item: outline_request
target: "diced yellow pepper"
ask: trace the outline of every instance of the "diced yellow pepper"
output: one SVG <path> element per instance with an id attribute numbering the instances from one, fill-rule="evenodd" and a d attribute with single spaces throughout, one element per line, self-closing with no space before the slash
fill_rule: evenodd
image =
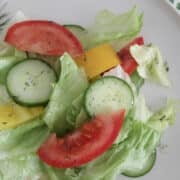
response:
<path id="1" fill-rule="evenodd" d="M 34 108 L 23 107 L 16 104 L 8 104 L 4 105 L 0 105 L 0 130 L 5 129 L 12 128 L 17 126 L 27 121 L 31 120 L 36 117 L 42 113 L 44 108 L 42 107 L 32 107 Z"/>
<path id="2" fill-rule="evenodd" d="M 86 72 L 87 76 L 91 79 L 96 77 L 106 71 L 116 66 L 120 63 L 120 61 L 115 51 L 111 45 L 109 44 L 103 44 L 91 49 L 90 49 L 83 54 L 82 56 L 75 59 L 77 63 L 79 66 L 83 66 Z"/>

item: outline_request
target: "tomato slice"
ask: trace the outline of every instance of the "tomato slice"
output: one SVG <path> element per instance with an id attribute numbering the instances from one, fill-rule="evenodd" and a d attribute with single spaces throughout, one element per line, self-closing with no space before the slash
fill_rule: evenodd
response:
<path id="1" fill-rule="evenodd" d="M 68 30 L 64 27 L 54 22 L 49 21 L 37 20 L 31 20 L 27 21 L 23 21 L 15 24 L 9 28 L 5 38 L 5 41 L 10 44 L 21 50 L 26 51 L 37 53 L 45 55 L 50 55 L 57 56 L 61 55 L 65 52 L 68 52 L 71 56 L 75 57 L 80 55 L 83 53 L 83 49 L 80 43 L 76 37 Z"/>
<path id="2" fill-rule="evenodd" d="M 139 45 L 144 45 L 144 38 L 142 37 L 138 37 L 136 38 L 126 46 L 119 51 L 119 54 L 122 56 L 127 55 L 125 54 L 129 53 L 129 50 L 131 46 L 136 44 Z"/>
<path id="3" fill-rule="evenodd" d="M 120 63 L 122 64 L 120 64 L 124 71 L 130 75 L 135 71 L 138 65 L 136 61 L 134 59 L 130 54 L 129 52 L 128 54 L 122 57 L 120 57 L 122 62 Z"/>
<path id="4" fill-rule="evenodd" d="M 138 65 L 137 63 L 130 53 L 130 48 L 131 46 L 136 44 L 140 45 L 144 45 L 144 41 L 143 37 L 139 37 L 135 39 L 125 47 L 118 52 L 118 56 L 120 57 L 121 61 L 121 65 L 125 72 L 126 72 L 130 75 L 135 71 Z"/>
<path id="5" fill-rule="evenodd" d="M 70 168 L 80 166 L 94 159 L 106 151 L 112 144 L 118 135 L 123 123 L 123 121 L 125 112 L 126 111 L 122 110 L 110 115 L 103 115 L 95 117 L 92 121 L 87 122 L 74 132 L 63 137 L 59 138 L 54 134 L 51 135 L 44 144 L 42 144 L 37 153 L 42 161 L 54 167 L 61 168 Z"/>

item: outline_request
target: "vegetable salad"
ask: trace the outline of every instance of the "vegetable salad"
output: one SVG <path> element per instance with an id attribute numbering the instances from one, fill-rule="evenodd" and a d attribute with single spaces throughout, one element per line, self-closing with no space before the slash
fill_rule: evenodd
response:
<path id="1" fill-rule="evenodd" d="M 62 25 L 58 23 L 44 20 L 28 20 L 22 13 L 18 13 L 4 31 L 5 36 L 0 44 L 0 179 L 9 180 L 13 179 L 22 180 L 26 179 L 69 180 L 114 180 L 120 174 L 130 177 L 137 177 L 145 175 L 152 169 L 156 159 L 156 149 L 165 130 L 174 123 L 176 114 L 176 103 L 169 99 L 165 105 L 154 112 L 149 108 L 141 89 L 147 80 L 166 87 L 171 86 L 165 62 L 159 48 L 155 45 L 151 44 L 146 45 L 143 37 L 139 35 L 143 24 L 143 15 L 135 7 L 123 14 L 115 14 L 107 10 L 99 11 L 93 24 L 86 28 L 76 25 Z"/>

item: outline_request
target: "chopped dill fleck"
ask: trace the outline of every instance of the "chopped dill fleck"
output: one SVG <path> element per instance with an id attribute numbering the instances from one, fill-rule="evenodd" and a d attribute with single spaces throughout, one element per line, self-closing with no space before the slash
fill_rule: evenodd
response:
<path id="1" fill-rule="evenodd" d="M 159 120 L 161 121 L 165 119 L 166 117 L 166 115 L 162 115 Z"/>
<path id="2" fill-rule="evenodd" d="M 12 117 L 13 115 L 14 114 L 10 113 L 9 112 L 8 117 Z"/>
<path id="3" fill-rule="evenodd" d="M 25 84 L 26 86 L 30 86 L 29 82 L 26 81 Z"/>
<path id="4" fill-rule="evenodd" d="M 3 125 L 6 125 L 8 123 L 6 122 L 2 122 Z"/>
<path id="5" fill-rule="evenodd" d="M 44 73 L 44 70 L 43 70 L 39 73 L 42 74 Z"/>

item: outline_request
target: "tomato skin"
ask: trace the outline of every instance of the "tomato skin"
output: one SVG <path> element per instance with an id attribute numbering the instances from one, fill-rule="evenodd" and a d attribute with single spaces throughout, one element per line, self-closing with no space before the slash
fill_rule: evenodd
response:
<path id="1" fill-rule="evenodd" d="M 138 37 L 136 38 L 126 46 L 119 51 L 118 53 L 122 56 L 127 55 L 125 54 L 129 53 L 129 50 L 131 46 L 136 44 L 139 45 L 144 45 L 144 38 L 142 37 Z"/>
<path id="2" fill-rule="evenodd" d="M 17 23 L 13 25 L 9 28 L 5 38 L 5 41 L 10 44 L 21 50 L 26 51 L 37 53 L 45 55 L 59 56 L 66 52 L 70 53 L 73 57 L 79 56 L 83 53 L 83 49 L 78 39 L 67 29 L 63 26 L 54 22 L 50 21 L 40 20 L 30 20 L 28 21 L 24 21 Z"/>
<path id="3" fill-rule="evenodd" d="M 126 48 L 130 49 L 129 48 L 129 47 L 136 44 L 140 45 L 144 45 L 144 38 L 140 36 L 140 37 L 135 38 L 133 41 L 128 44 Z"/>
<path id="4" fill-rule="evenodd" d="M 131 55 L 129 52 L 128 54 L 124 56 L 120 56 L 121 60 L 121 64 L 120 64 L 124 71 L 130 75 L 137 69 L 138 65 L 137 63 Z"/>
<path id="5" fill-rule="evenodd" d="M 136 44 L 140 45 L 144 45 L 144 41 L 143 37 L 139 37 L 135 39 L 125 47 L 122 49 L 117 53 L 121 61 L 121 65 L 124 71 L 130 75 L 136 70 L 138 65 L 137 63 L 130 53 L 130 48 L 131 46 Z"/>
<path id="6" fill-rule="evenodd" d="M 120 130 L 122 126 L 125 113 L 125 109 L 115 113 L 111 115 L 103 115 L 95 117 L 91 122 L 87 122 L 74 132 L 63 137 L 57 138 L 56 134 L 52 134 L 47 140 L 44 144 L 42 144 L 37 153 L 41 160 L 51 166 L 58 168 L 71 168 L 80 166 L 96 158 L 103 153 L 111 146 L 118 135 Z"/>

